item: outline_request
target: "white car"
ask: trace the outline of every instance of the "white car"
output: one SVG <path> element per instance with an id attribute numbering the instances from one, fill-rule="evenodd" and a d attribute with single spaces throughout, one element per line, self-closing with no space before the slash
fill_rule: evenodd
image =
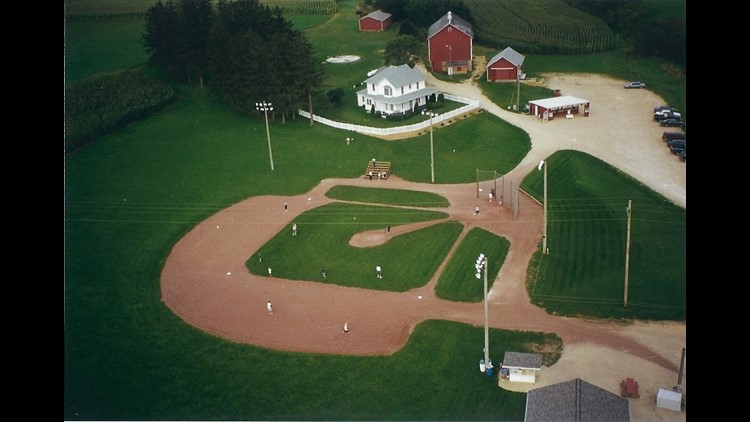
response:
<path id="1" fill-rule="evenodd" d="M 628 89 L 635 88 L 645 88 L 646 84 L 642 82 L 634 81 L 633 82 L 629 82 L 624 85 L 624 88 Z"/>

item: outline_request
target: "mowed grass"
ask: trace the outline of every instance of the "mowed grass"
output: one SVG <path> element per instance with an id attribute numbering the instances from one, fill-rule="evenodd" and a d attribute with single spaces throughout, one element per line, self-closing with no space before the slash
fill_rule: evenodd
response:
<path id="1" fill-rule="evenodd" d="M 484 297 L 484 271 L 480 274 L 481 278 L 477 280 L 475 264 L 481 253 L 487 257 L 487 268 L 488 290 L 492 288 L 494 281 L 504 262 L 510 247 L 510 242 L 506 239 L 480 228 L 472 228 L 466 235 L 441 273 L 436 288 L 436 295 L 440 298 L 453 301 L 474 302 L 482 301 Z"/>
<path id="2" fill-rule="evenodd" d="M 550 253 L 537 258 L 539 276 L 531 280 L 530 293 L 533 302 L 556 314 L 652 319 L 684 319 L 686 315 L 686 210 L 673 204 L 635 180 L 596 158 L 577 151 L 559 151 L 548 158 L 548 246 Z M 624 308 L 624 298 L 627 221 L 626 207 L 630 198 L 632 203 L 628 282 L 628 307 Z M 543 193 L 543 172 L 534 171 L 525 178 L 520 186 L 541 200 Z"/>
<path id="3" fill-rule="evenodd" d="M 438 212 L 390 207 L 379 207 L 355 204 L 331 203 L 305 212 L 297 217 L 282 231 L 261 247 L 259 252 L 263 254 L 262 262 L 255 256 L 250 257 L 246 264 L 251 273 L 267 276 L 267 268 L 272 268 L 274 277 L 302 280 L 312 280 L 346 286 L 403 292 L 426 284 L 445 258 L 463 228 L 461 224 L 455 221 L 438 223 L 417 231 L 397 235 L 400 226 L 411 223 L 448 218 L 447 214 Z M 349 245 L 350 239 L 357 233 L 374 230 L 385 236 L 384 229 L 390 223 L 393 233 L 384 244 L 362 248 Z M 375 269 L 378 264 L 383 268 L 383 279 L 376 279 Z M 292 236 L 292 223 L 297 225 L 297 236 Z M 322 267 L 326 268 L 327 278 L 322 277 Z"/>
<path id="4" fill-rule="evenodd" d="M 444 208 L 450 205 L 449 201 L 443 196 L 429 192 L 418 191 L 399 189 L 391 189 L 383 187 L 379 187 L 375 189 L 369 189 L 351 186 L 340 185 L 332 187 L 324 194 L 330 198 L 348 201 L 385 204 L 415 207 L 427 207 L 432 208 L 439 207 Z"/>

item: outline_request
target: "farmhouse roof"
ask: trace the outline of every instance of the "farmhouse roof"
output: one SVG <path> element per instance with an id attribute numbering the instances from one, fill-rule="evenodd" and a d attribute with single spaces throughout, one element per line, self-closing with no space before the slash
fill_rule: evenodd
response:
<path id="1" fill-rule="evenodd" d="M 526 57 L 519 53 L 510 47 L 507 47 L 499 53 L 491 58 L 487 65 L 490 66 L 496 62 L 504 58 L 513 65 L 517 67 L 521 67 Z"/>
<path id="2" fill-rule="evenodd" d="M 449 11 L 448 13 L 435 22 L 428 28 L 427 39 L 429 39 L 449 25 L 453 26 L 473 39 L 474 38 L 473 31 L 473 26 L 468 22 Z"/>
<path id="3" fill-rule="evenodd" d="M 580 378 L 531 390 L 527 394 L 525 422 L 558 420 L 561 421 L 630 421 L 631 414 L 629 400 L 580 379 Z"/>
<path id="4" fill-rule="evenodd" d="M 384 21 L 393 15 L 389 13 L 383 12 L 381 9 L 374 11 L 363 17 L 360 20 L 367 18 L 371 18 L 380 21 Z"/>
<path id="5" fill-rule="evenodd" d="M 381 102 L 387 104 L 401 104 L 413 100 L 429 96 L 439 92 L 439 91 L 432 88 L 425 88 L 397 96 L 387 96 L 368 93 L 366 89 L 361 90 L 357 92 L 357 95 L 364 96 L 378 102 Z"/>
<path id="6" fill-rule="evenodd" d="M 559 97 L 555 97 L 537 100 L 529 101 L 530 104 L 534 104 L 549 110 L 553 110 L 583 105 L 590 103 L 591 101 L 571 96 L 561 96 Z"/>
<path id="7" fill-rule="evenodd" d="M 508 367 L 530 369 L 541 369 L 542 359 L 542 354 L 530 353 L 512 352 L 506 351 L 502 363 L 504 367 Z"/>
<path id="8" fill-rule="evenodd" d="M 364 81 L 368 84 L 378 84 L 387 79 L 394 87 L 400 87 L 426 80 L 426 76 L 421 73 L 418 69 L 409 67 L 407 63 L 399 66 L 380 67 L 377 72 Z"/>

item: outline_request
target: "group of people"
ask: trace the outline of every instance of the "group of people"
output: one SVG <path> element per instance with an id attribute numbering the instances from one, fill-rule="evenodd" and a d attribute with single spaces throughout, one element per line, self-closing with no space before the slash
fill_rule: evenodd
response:
<path id="1" fill-rule="evenodd" d="M 385 179 L 387 176 L 387 172 L 385 171 L 381 171 L 383 172 L 375 172 L 377 173 L 376 175 L 379 180 L 381 179 Z M 372 180 L 373 178 L 373 173 L 374 172 L 370 171 L 368 173 L 369 180 Z"/>

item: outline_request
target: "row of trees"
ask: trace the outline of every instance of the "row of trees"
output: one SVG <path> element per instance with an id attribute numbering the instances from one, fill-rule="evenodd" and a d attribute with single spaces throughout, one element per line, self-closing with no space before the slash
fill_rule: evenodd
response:
<path id="1" fill-rule="evenodd" d="M 211 93 L 244 112 L 256 112 L 256 102 L 264 101 L 273 103 L 275 111 L 280 112 L 284 121 L 287 115 L 295 116 L 298 108 L 312 108 L 312 98 L 323 84 L 324 72 L 319 60 L 314 57 L 312 46 L 302 33 L 294 29 L 292 23 L 284 18 L 281 9 L 261 5 L 258 0 L 166 0 L 160 0 L 146 12 L 143 43 L 152 65 L 161 69 L 177 80 L 207 86 Z"/>
<path id="2" fill-rule="evenodd" d="M 686 23 L 684 19 L 673 17 L 652 17 L 641 0 L 614 0 L 610 1 L 572 0 L 562 0 L 572 6 L 602 19 L 617 33 L 630 43 L 634 52 L 643 56 L 657 56 L 672 62 L 686 69 Z"/>

